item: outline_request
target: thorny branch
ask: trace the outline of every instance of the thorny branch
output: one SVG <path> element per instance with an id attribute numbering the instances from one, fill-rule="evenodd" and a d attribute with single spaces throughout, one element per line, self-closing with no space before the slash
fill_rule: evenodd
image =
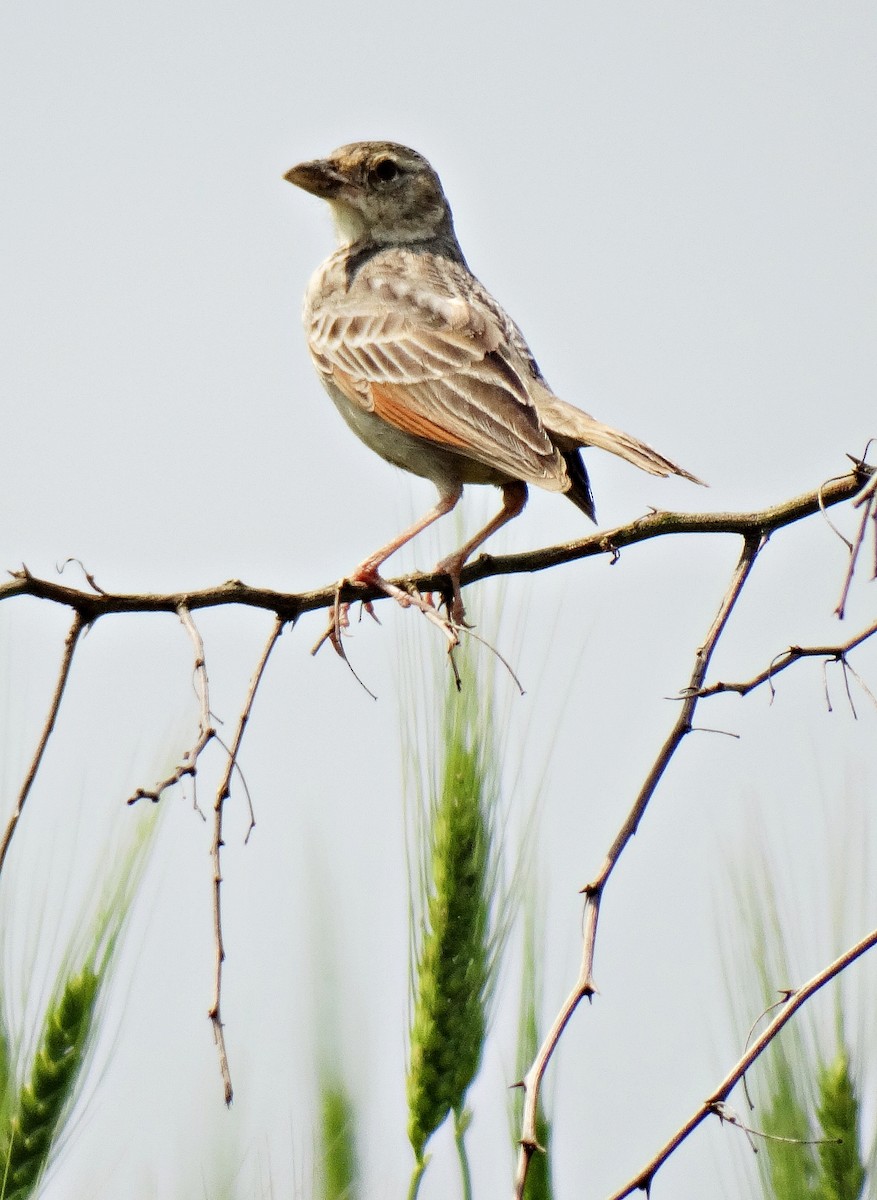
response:
<path id="1" fill-rule="evenodd" d="M 610 555 L 614 561 L 624 548 L 662 536 L 680 534 L 730 534 L 763 536 L 856 496 L 875 469 L 861 464 L 853 472 L 808 493 L 770 508 L 747 513 L 698 514 L 653 512 L 624 526 L 559 545 L 518 554 L 495 556 L 484 554 L 464 567 L 460 582 L 465 586 L 490 577 L 536 572 L 589 557 Z M 309 612 L 331 608 L 336 602 L 379 601 L 387 599 L 385 593 L 371 586 L 347 582 L 339 589 L 335 583 L 308 592 L 290 593 L 252 587 L 236 579 L 197 591 L 177 593 L 95 593 L 31 575 L 25 566 L 0 585 L 0 601 L 24 595 L 68 606 L 80 614 L 87 625 L 104 616 L 117 613 L 177 612 L 184 606 L 190 613 L 199 609 L 236 604 L 268 610 L 288 623 Z M 439 593 L 447 584 L 447 577 L 433 572 L 398 578 L 390 582 L 402 589 L 414 586 L 421 593 Z"/>
<path id="2" fill-rule="evenodd" d="M 269 658 L 283 630 L 285 621 L 277 616 L 251 679 L 233 740 L 229 748 L 225 770 L 216 791 L 213 808 L 214 814 L 211 856 L 213 867 L 214 979 L 213 999 L 208 1014 L 211 1022 L 218 1051 L 226 1104 L 232 1104 L 233 1090 L 221 1017 L 221 998 L 223 967 L 225 956 L 222 926 L 221 893 L 222 878 L 221 865 L 221 852 L 223 845 L 223 819 L 224 805 L 230 794 L 230 783 L 252 707 Z"/>
<path id="3" fill-rule="evenodd" d="M 746 1072 L 797 1011 L 819 990 L 877 944 L 877 928 L 850 948 L 798 989 L 790 990 L 782 1003 L 780 1011 L 699 1108 L 673 1135 L 640 1172 L 607 1199 L 622 1200 L 637 1191 L 648 1192 L 656 1173 L 683 1141 L 711 1114 L 725 1120 L 723 1108 L 730 1093 Z"/>
<path id="4" fill-rule="evenodd" d="M 536 1134 L 539 1092 L 546 1068 L 561 1036 L 581 1000 L 594 994 L 593 965 L 602 896 L 609 879 L 623 852 L 636 831 L 663 774 L 684 737 L 693 730 L 692 720 L 699 700 L 699 694 L 712 654 L 766 537 L 757 530 L 746 533 L 741 555 L 721 604 L 702 645 L 698 649 L 681 709 L 595 879 L 584 888 L 585 898 L 583 949 L 578 979 L 554 1020 L 530 1068 L 522 1081 L 525 1097 L 515 1189 L 516 1200 L 523 1200 L 530 1160 L 539 1147 Z"/>
<path id="5" fill-rule="evenodd" d="M 816 657 L 843 663 L 848 653 L 877 633 L 877 620 L 842 643 L 809 647 L 791 646 L 776 656 L 766 668 L 747 681 L 739 682 L 729 682 L 719 681 L 701 689 L 698 694 L 702 698 L 725 692 L 732 692 L 744 696 L 766 682 L 769 686 L 772 698 L 775 693 L 773 679 L 784 670 L 803 659 Z"/>
<path id="6" fill-rule="evenodd" d="M 761 523 L 756 520 L 738 521 L 735 531 L 743 535 L 743 549 L 721 604 L 702 645 L 697 650 L 688 684 L 682 691 L 681 710 L 661 748 L 595 879 L 584 888 L 585 897 L 583 944 L 578 978 L 554 1019 L 533 1062 L 520 1085 L 524 1090 L 524 1104 L 514 1196 L 516 1200 L 523 1200 L 530 1161 L 540 1147 L 536 1136 L 539 1093 L 550 1058 L 581 1000 L 592 997 L 597 989 L 592 975 L 602 895 L 619 860 L 638 827 L 658 785 L 681 742 L 693 728 L 692 720 L 699 700 L 713 691 L 703 686 L 709 662 L 760 551 L 777 528 L 811 511 L 822 511 L 839 501 L 838 488 L 850 479 L 832 481 L 814 493 L 762 514 L 769 519 Z M 873 470 L 857 463 L 857 485 L 851 495 L 872 502 L 874 493 Z M 851 548 L 850 580 L 854 569 L 861 538 Z M 849 649 L 877 631 L 877 626 L 851 640 Z M 781 510 L 785 518 L 777 520 Z"/>

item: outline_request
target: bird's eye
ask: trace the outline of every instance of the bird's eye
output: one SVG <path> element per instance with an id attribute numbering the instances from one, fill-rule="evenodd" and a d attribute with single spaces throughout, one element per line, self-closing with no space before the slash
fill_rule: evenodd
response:
<path id="1" fill-rule="evenodd" d="M 397 163 L 392 158 L 386 158 L 378 161 L 373 168 L 371 172 L 373 179 L 382 183 L 387 183 L 397 178 L 400 173 Z"/>

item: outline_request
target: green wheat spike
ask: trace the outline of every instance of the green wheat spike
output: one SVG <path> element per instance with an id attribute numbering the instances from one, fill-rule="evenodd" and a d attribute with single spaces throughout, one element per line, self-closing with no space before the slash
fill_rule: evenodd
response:
<path id="1" fill-rule="evenodd" d="M 818 1118 L 825 1141 L 820 1143 L 818 1148 L 821 1171 L 821 1200 L 858 1200 L 864 1189 L 866 1174 L 861 1158 L 859 1139 L 859 1105 L 846 1049 L 841 1049 L 833 1062 L 822 1067 L 819 1076 L 819 1093 Z"/>
<path id="2" fill-rule="evenodd" d="M 409 1136 L 417 1158 L 422 1159 L 425 1143 L 452 1110 L 462 1107 L 466 1089 L 478 1068 L 487 1018 L 483 1001 L 487 970 L 488 899 L 483 892 L 487 854 L 486 835 L 479 806 L 480 792 L 477 752 L 457 741 L 449 750 L 441 801 L 435 815 L 432 863 L 433 889 L 427 905 L 427 923 L 418 964 L 414 1019 L 411 1034 L 411 1061 L 408 1080 Z"/>
<path id="3" fill-rule="evenodd" d="M 99 996 L 113 964 L 115 952 L 157 831 L 157 815 L 142 823 L 139 831 L 126 851 L 116 858 L 116 867 L 97 904 L 83 912 L 78 931 L 67 949 L 58 973 L 53 997 L 44 1015 L 33 1058 L 22 1083 L 13 1078 L 11 1046 L 23 1044 L 24 1034 L 3 1028 L 0 1051 L 6 1086 L 0 1113 L 0 1200 L 28 1200 L 39 1185 L 54 1147 L 68 1119 L 83 1068 L 87 1066 L 92 1043 L 97 1034 L 97 1008 Z"/>
<path id="4" fill-rule="evenodd" d="M 796 1057 L 795 1066 L 778 1048 L 769 1061 L 767 1086 L 770 1094 L 769 1104 L 760 1123 L 762 1130 L 770 1137 L 793 1139 L 793 1142 L 767 1140 L 760 1152 L 760 1160 L 771 1200 L 822 1200 L 817 1181 L 817 1161 L 813 1146 L 809 1143 L 813 1136 L 805 1106 L 799 1096 L 796 1074 L 806 1069 L 805 1060 Z"/>
<path id="5" fill-rule="evenodd" d="M 479 1067 L 486 1033 L 493 964 L 498 951 L 491 930 L 491 908 L 496 879 L 492 818 L 496 797 L 495 750 L 489 722 L 489 706 L 479 704 L 473 670 L 461 695 L 452 689 L 445 707 L 442 737 L 443 762 L 440 783 L 432 802 L 425 876 L 426 897 L 413 970 L 413 1000 L 407 1084 L 408 1134 L 418 1164 L 409 1195 L 415 1195 L 426 1161 L 424 1154 L 426 1143 L 451 1112 L 456 1114 L 457 1144 L 465 1182 L 468 1176 L 462 1137 L 468 1123 L 464 1096 Z"/>
<path id="6" fill-rule="evenodd" d="M 22 1200 L 32 1194 L 47 1162 L 50 1150 L 85 1058 L 102 972 L 86 966 L 77 974 L 67 979 L 59 996 L 47 1012 L 43 1034 L 33 1062 L 29 1078 L 20 1091 L 7 1126 L 0 1153 L 5 1172 L 4 1200 Z"/>

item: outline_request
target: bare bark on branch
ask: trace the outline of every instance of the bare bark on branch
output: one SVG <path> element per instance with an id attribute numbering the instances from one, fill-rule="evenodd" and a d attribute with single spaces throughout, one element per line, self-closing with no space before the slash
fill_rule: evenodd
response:
<path id="1" fill-rule="evenodd" d="M 625 525 L 564 544 L 522 553 L 498 556 L 484 554 L 464 567 L 461 580 L 463 586 L 491 577 L 537 572 L 590 557 L 609 554 L 615 559 L 624 548 L 658 537 L 683 534 L 725 534 L 766 537 L 774 531 L 857 496 L 872 474 L 874 468 L 861 467 L 812 491 L 770 508 L 744 513 L 697 513 L 652 512 Z M 237 579 L 196 591 L 167 593 L 114 593 L 71 587 L 58 581 L 35 577 L 24 567 L 0 586 L 0 601 L 28 596 L 67 606 L 79 613 L 86 625 L 103 616 L 118 613 L 178 612 L 182 607 L 189 611 L 226 605 L 242 605 L 266 610 L 289 622 L 308 612 L 331 608 L 336 602 L 378 601 L 387 599 L 385 593 L 371 586 L 346 582 L 339 592 L 335 583 L 310 591 L 291 593 L 249 586 Z M 429 572 L 400 577 L 390 582 L 402 589 L 412 586 L 422 593 L 439 593 L 449 584 L 446 576 Z"/>

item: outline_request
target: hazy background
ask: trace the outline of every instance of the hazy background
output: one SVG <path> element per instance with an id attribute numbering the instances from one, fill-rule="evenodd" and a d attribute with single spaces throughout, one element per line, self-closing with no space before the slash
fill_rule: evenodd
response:
<path id="1" fill-rule="evenodd" d="M 779 501 L 840 473 L 877 431 L 875 332 L 877 165 L 877 12 L 867 3 L 402 4 L 150 3 L 28 1 L 0 8 L 0 567 L 48 573 L 75 554 L 108 590 L 192 589 L 231 578 L 295 591 L 335 580 L 434 499 L 431 485 L 397 474 L 349 435 L 313 375 L 298 322 L 305 282 L 333 244 L 325 206 L 281 181 L 290 165 L 362 137 L 399 139 L 426 154 L 441 174 L 470 265 L 519 322 L 557 393 L 647 440 L 710 482 L 711 491 L 653 479 L 597 452 L 588 456 L 602 524 L 616 525 L 654 506 L 746 510 Z M 423 665 L 442 655 L 442 641 L 424 620 L 386 605 L 349 640 L 350 659 L 380 699 L 373 703 L 329 650 L 309 658 L 322 616 L 284 634 L 257 700 L 242 759 L 259 825 L 245 849 L 246 809 L 239 785 L 227 810 L 225 1022 L 237 1100 L 225 1113 L 208 1019 L 211 979 L 209 832 L 185 795 L 168 794 L 156 861 L 125 952 L 98 1083 L 45 1195 L 54 1198 L 218 1195 L 217 1178 L 235 1171 L 241 1196 L 310 1194 L 315 1013 L 334 995 L 342 1027 L 338 1042 L 363 1104 L 366 1195 L 402 1195 L 410 1168 L 403 1109 L 407 919 L 400 794 L 400 727 L 434 674 L 403 682 L 398 664 L 403 639 Z M 724 981 L 720 960 L 728 872 L 763 849 L 778 865 L 795 919 L 790 952 L 802 978 L 875 921 L 872 822 L 877 712 L 860 692 L 854 721 L 833 669 L 829 715 L 818 664 L 786 675 L 772 707 L 765 692 L 709 702 L 698 723 L 743 737 L 697 734 L 685 743 L 605 898 L 596 965 L 600 997 L 577 1016 L 548 1075 L 559 1196 L 600 1197 L 621 1184 L 709 1091 L 736 1056 L 756 1002 Z M 545 925 L 545 1015 L 552 1015 L 578 970 L 580 887 L 593 875 L 675 713 L 674 705 L 739 550 L 735 539 L 676 538 L 505 585 L 503 628 L 495 628 L 496 586 L 469 589 L 468 611 L 511 658 L 528 691 L 518 700 L 506 681 L 509 804 L 523 815 L 544 783 L 537 861 Z M 2 881 L 7 960 L 33 994 L 48 967 L 26 968 L 39 937 L 50 943 L 77 921 L 76 897 L 114 856 L 109 839 L 143 818 L 123 800 L 173 762 L 192 737 L 191 645 L 172 617 L 101 620 L 79 649 L 58 728 Z M 745 678 L 788 644 L 840 637 L 833 616 L 847 553 L 824 522 L 779 534 L 758 565 L 715 664 L 714 677 Z M 23 599 L 0 607 L 4 805 L 12 804 L 47 707 L 68 615 Z M 474 1095 L 472 1147 L 478 1196 L 510 1194 L 505 1105 L 513 1062 L 515 978 L 500 992 L 496 1035 Z M 226 609 L 197 615 L 206 640 L 214 710 L 231 729 L 270 617 Z M 742 1136 L 714 1124 L 698 1133 L 657 1178 L 654 1197 L 716 1194 Z M 581 535 L 583 516 L 554 495 L 537 494 L 500 544 L 521 550 Z M 422 1197 L 457 1194 L 448 1143 L 440 1138 Z M 453 544 L 452 522 L 398 561 L 426 568 Z M 849 609 L 850 633 L 874 614 L 874 587 L 859 579 Z M 473 528 L 496 497 L 469 488 L 466 523 Z M 327 918 L 338 966 L 335 984 L 322 969 Z M 211 755 L 198 794 L 207 808 L 220 759 Z M 874 687 L 875 647 L 853 660 Z"/>

